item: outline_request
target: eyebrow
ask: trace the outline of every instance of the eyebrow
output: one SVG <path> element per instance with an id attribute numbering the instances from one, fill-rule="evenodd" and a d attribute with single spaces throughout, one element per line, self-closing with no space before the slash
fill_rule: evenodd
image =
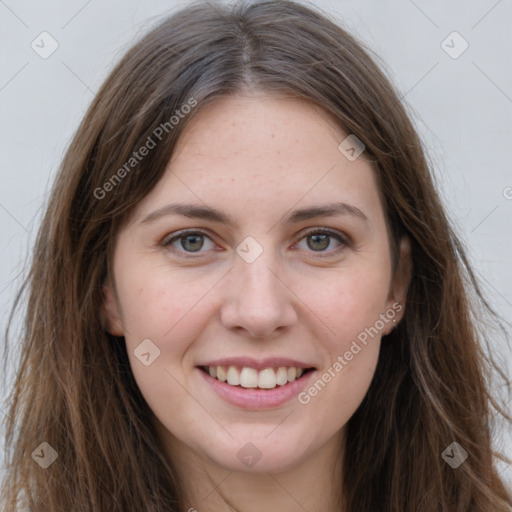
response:
<path id="1" fill-rule="evenodd" d="M 233 228 L 238 228 L 238 224 L 231 216 L 224 212 L 211 207 L 193 204 L 173 203 L 175 204 L 169 204 L 149 214 L 139 222 L 142 224 L 151 223 L 165 216 L 176 214 L 192 218 L 198 218 L 224 224 Z M 295 210 L 284 219 L 285 224 L 294 224 L 302 221 L 320 217 L 330 217 L 340 215 L 349 215 L 362 220 L 368 223 L 368 217 L 358 208 L 352 205 L 341 202 L 337 202 L 327 204 L 303 208 Z"/>

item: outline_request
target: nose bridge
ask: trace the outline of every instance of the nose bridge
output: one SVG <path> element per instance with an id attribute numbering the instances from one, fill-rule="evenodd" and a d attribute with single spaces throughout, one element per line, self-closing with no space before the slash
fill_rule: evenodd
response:
<path id="1" fill-rule="evenodd" d="M 252 301 L 261 299 L 268 303 L 268 301 L 280 294 L 279 288 L 284 286 L 276 276 L 280 273 L 281 266 L 275 255 L 275 251 L 270 247 L 270 243 L 267 243 L 265 249 L 261 244 L 259 249 L 254 242 L 248 241 L 239 245 L 237 252 L 240 257 L 234 263 L 236 277 L 243 286 L 240 292 L 245 291 L 245 295 Z M 242 252 L 248 248 L 248 252 Z"/>
<path id="2" fill-rule="evenodd" d="M 227 293 L 223 304 L 222 319 L 226 327 L 232 327 L 244 328 L 254 335 L 259 336 L 265 336 L 282 326 L 291 324 L 295 318 L 295 313 L 292 302 L 293 295 L 286 285 L 284 278 L 280 277 L 283 268 L 274 250 L 270 246 L 270 242 L 264 245 L 249 237 L 237 247 L 237 256 L 234 261 Z"/>

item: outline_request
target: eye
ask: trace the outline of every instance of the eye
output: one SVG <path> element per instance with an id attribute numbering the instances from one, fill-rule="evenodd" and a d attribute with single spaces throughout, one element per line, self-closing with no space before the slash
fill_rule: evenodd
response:
<path id="1" fill-rule="evenodd" d="M 205 239 L 209 240 L 213 245 L 213 241 L 203 232 L 195 230 L 190 230 L 186 231 L 183 231 L 169 238 L 165 239 L 162 243 L 163 246 L 176 253 L 182 252 L 182 249 L 186 253 L 198 253 L 204 246 Z M 175 247 L 175 242 L 179 242 L 179 248 Z"/>
<path id="2" fill-rule="evenodd" d="M 195 230 L 185 230 L 165 239 L 162 243 L 162 246 L 177 254 L 183 254 L 187 257 L 194 257 L 194 253 L 201 254 L 201 249 L 205 247 L 205 240 L 209 241 L 211 250 L 215 244 L 207 234 L 201 231 Z M 307 240 L 306 245 L 313 252 L 320 253 L 335 254 L 339 252 L 349 245 L 349 241 L 342 234 L 327 228 L 315 228 L 304 235 L 299 241 Z M 339 246 L 329 252 L 325 250 L 332 245 L 331 241 L 334 237 Z"/>
<path id="3" fill-rule="evenodd" d="M 315 228 L 307 233 L 299 241 L 306 240 L 306 246 L 314 252 L 327 253 L 327 255 L 335 254 L 339 252 L 349 245 L 348 241 L 341 233 L 325 228 Z M 333 250 L 329 251 L 325 251 L 331 244 L 332 238 L 336 239 L 339 245 Z"/>

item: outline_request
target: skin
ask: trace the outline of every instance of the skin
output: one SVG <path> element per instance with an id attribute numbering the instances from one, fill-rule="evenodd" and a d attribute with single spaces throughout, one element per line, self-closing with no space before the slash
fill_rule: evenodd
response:
<path id="1" fill-rule="evenodd" d="M 110 333 L 124 337 L 136 382 L 154 414 L 154 421 L 162 446 L 184 480 L 188 504 L 201 512 L 227 510 L 219 491 L 245 512 L 268 510 L 295 511 L 299 509 L 334 511 L 342 469 L 341 460 L 346 424 L 364 398 L 375 371 L 382 336 L 390 332 L 394 325 L 391 320 L 307 405 L 301 404 L 296 398 L 279 407 L 262 411 L 247 411 L 226 403 L 205 382 L 195 365 L 221 357 L 250 356 L 258 359 L 270 356 L 288 357 L 309 363 L 317 369 L 315 381 L 346 351 L 361 332 L 377 323 L 379 316 L 404 300 L 410 277 L 410 245 L 405 237 L 400 244 L 401 256 L 396 274 L 392 275 L 390 245 L 385 217 L 371 164 L 362 156 L 351 162 L 337 148 L 346 135 L 322 111 L 306 102 L 254 93 L 221 99 L 202 109 L 187 127 L 160 183 L 138 204 L 127 226 L 117 235 L 112 276 L 104 288 L 105 300 L 102 311 Z M 172 214 L 144 224 L 142 218 L 166 205 L 175 202 L 207 205 L 227 212 L 238 224 L 237 228 L 206 220 Z M 368 221 L 348 214 L 310 219 L 289 226 L 281 220 L 294 209 L 342 201 L 361 209 Z M 160 356 L 149 366 L 142 365 L 133 352 L 143 339 L 150 339 L 160 349 Z M 236 247 L 250 235 L 264 250 L 251 264 L 237 254 Z M 169 248 L 162 245 L 170 235 L 186 228 L 201 229 L 207 236 L 188 244 L 186 238 L 176 239 Z M 253 467 L 246 467 L 236 455 L 247 442 L 254 443 L 262 457 Z M 333 237 L 317 240 L 308 233 L 319 227 L 329 228 L 348 238 L 347 245 Z M 404 313 L 404 307 L 394 317 L 398 324 Z"/>

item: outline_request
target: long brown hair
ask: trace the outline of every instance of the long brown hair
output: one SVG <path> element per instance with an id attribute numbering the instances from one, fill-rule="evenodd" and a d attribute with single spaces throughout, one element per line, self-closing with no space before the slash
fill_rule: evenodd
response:
<path id="1" fill-rule="evenodd" d="M 21 352 L 6 425 L 7 474 L 3 488 L 2 511 L 15 512 L 18 501 L 33 511 L 119 512 L 129 510 L 159 512 L 184 510 L 183 489 L 171 460 L 164 457 L 150 419 L 151 412 L 133 379 L 123 339 L 108 334 L 100 316 L 102 286 L 109 275 L 114 239 L 134 207 L 161 179 L 180 135 L 201 108 L 223 96 L 250 90 L 306 100 L 328 112 L 342 129 L 357 136 L 365 144 L 367 157 L 373 161 L 396 254 L 401 235 L 411 238 L 413 272 L 402 323 L 383 339 L 376 374 L 363 401 L 348 423 L 343 465 L 348 469 L 339 483 L 345 512 L 506 512 L 512 502 L 498 476 L 492 444 L 492 407 L 508 421 L 512 420 L 492 396 L 490 379 L 493 368 L 510 385 L 498 364 L 483 350 L 499 317 L 488 304 L 437 193 L 421 142 L 396 91 L 366 48 L 326 15 L 305 5 L 289 1 L 266 0 L 229 6 L 197 2 L 170 15 L 130 49 L 110 74 L 90 106 L 69 147 L 55 181 L 34 248 L 33 262 L 11 312 L 9 324 L 27 292 L 26 310 L 19 339 L 14 342 Z M 30 456 L 45 441 L 59 454 L 57 460 L 44 470 Z M 440 455 L 455 441 L 468 453 L 468 459 L 455 470 Z M 143 159 L 131 160 L 150 137 L 156 145 Z M 505 327 L 495 333 L 508 336 Z"/>

